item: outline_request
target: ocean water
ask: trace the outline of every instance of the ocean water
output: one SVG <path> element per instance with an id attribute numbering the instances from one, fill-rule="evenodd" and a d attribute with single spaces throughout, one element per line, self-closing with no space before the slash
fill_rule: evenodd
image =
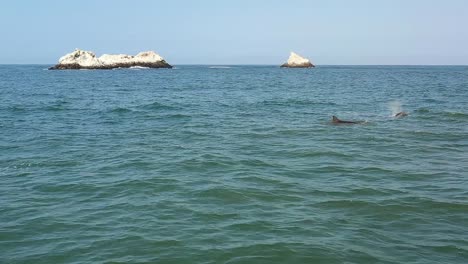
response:
<path id="1" fill-rule="evenodd" d="M 362 263 L 468 263 L 468 67 L 378 66 L 323 66 L 312 69 L 284 69 L 274 66 L 178 66 L 174 69 L 136 69 L 64 71 L 46 71 L 47 65 L 1 65 L 0 70 L 0 263 Z M 330 122 L 333 114 L 342 119 L 367 121 L 359 125 L 334 125 Z M 392 119 L 392 113 L 405 110 L 410 115 L 400 119 Z"/>

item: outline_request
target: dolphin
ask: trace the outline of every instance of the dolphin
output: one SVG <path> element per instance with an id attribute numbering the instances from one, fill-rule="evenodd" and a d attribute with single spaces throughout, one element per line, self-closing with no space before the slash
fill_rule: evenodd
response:
<path id="1" fill-rule="evenodd" d="M 408 116 L 408 113 L 404 112 L 403 110 L 402 112 L 400 112 L 394 115 L 396 116 L 393 117 L 399 118 Z"/>
<path id="2" fill-rule="evenodd" d="M 364 122 L 352 121 L 347 121 L 338 119 L 336 116 L 333 116 L 332 119 L 332 123 L 335 124 L 359 124 Z"/>

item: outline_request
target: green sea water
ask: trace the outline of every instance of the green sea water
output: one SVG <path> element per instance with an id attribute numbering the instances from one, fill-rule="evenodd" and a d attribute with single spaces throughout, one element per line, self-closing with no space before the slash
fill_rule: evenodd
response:
<path id="1" fill-rule="evenodd" d="M 313 69 L 284 69 L 274 66 L 178 66 L 174 69 L 141 69 L 46 71 L 47 65 L 1 65 L 0 70 L 0 263 L 385 263 L 468 263 L 468 67 L 402 66 L 324 66 Z M 332 114 L 346 120 L 360 120 L 366 123 L 356 125 L 332 125 Z M 396 119 L 391 116 L 400 111 L 409 112 L 408 117 Z"/>

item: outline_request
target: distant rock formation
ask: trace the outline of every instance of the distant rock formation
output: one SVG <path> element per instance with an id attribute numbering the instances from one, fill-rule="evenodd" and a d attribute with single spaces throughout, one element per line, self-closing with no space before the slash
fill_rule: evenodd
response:
<path id="1" fill-rule="evenodd" d="M 152 51 L 141 52 L 135 56 L 121 54 L 113 55 L 105 54 L 98 58 L 93 52 L 76 49 L 74 52 L 67 54 L 59 59 L 59 64 L 49 68 L 50 70 L 73 69 L 103 69 L 124 68 L 137 67 L 160 68 L 173 68 L 161 56 Z"/>
<path id="2" fill-rule="evenodd" d="M 293 52 L 291 52 L 288 61 L 282 65 L 281 66 L 281 67 L 296 68 L 306 68 L 315 67 L 308 59 L 304 58 L 297 54 Z"/>

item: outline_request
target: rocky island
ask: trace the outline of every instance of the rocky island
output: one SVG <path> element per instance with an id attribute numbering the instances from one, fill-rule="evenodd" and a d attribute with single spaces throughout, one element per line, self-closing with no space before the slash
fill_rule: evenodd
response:
<path id="1" fill-rule="evenodd" d="M 309 68 L 314 67 L 316 66 L 312 64 L 309 59 L 304 58 L 297 54 L 293 52 L 291 52 L 288 61 L 282 65 L 281 66 L 281 67 L 296 68 Z"/>
<path id="2" fill-rule="evenodd" d="M 48 69 L 51 70 L 74 69 L 102 69 L 125 68 L 136 67 L 159 68 L 172 68 L 172 66 L 165 61 L 161 56 L 152 51 L 142 52 L 139 53 L 135 56 L 123 54 L 105 54 L 100 57 L 96 57 L 95 53 L 77 49 L 71 53 L 67 54 L 60 58 L 58 64 Z"/>

